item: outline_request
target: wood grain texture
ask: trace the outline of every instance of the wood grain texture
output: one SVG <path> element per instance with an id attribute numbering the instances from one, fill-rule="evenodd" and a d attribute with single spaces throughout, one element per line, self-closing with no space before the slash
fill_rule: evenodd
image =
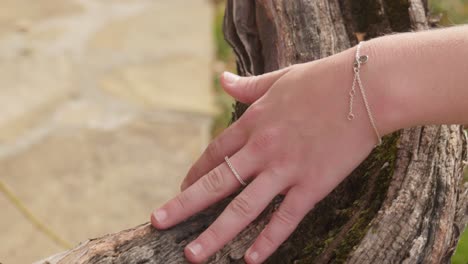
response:
<path id="1" fill-rule="evenodd" d="M 466 134 L 460 126 L 429 126 L 407 129 L 386 137 L 382 146 L 376 148 L 366 160 L 342 183 L 307 215 L 295 232 L 266 262 L 277 263 L 448 263 L 460 234 L 467 222 L 467 186 L 462 183 L 463 161 L 468 159 Z M 292 64 L 319 59 L 346 49 L 357 43 L 354 33 L 359 32 L 368 39 L 392 32 L 397 32 L 427 29 L 427 1 L 415 0 L 400 1 L 388 0 L 318 0 L 314 1 L 298 0 L 228 0 L 224 25 L 225 36 L 235 51 L 239 73 L 243 75 L 255 75 L 285 67 Z M 167 231 L 157 231 L 146 224 L 136 228 L 89 241 L 72 250 L 52 257 L 38 263 L 186 263 L 183 254 L 183 248 L 209 225 L 231 200 L 233 196 Z M 257 220 L 208 261 L 208 263 L 243 263 L 243 254 L 266 224 L 283 199 L 278 196 Z M 233 118 L 233 122 L 249 107 L 237 102 Z M 277 105 L 287 110 L 287 105 Z"/>
<path id="2" fill-rule="evenodd" d="M 427 126 L 406 130 L 402 133 L 398 145 L 398 157 L 393 178 L 384 203 L 378 214 L 373 220 L 366 235 L 351 255 L 349 263 L 392 263 L 396 262 L 413 263 L 449 263 L 449 258 L 452 254 L 461 230 L 466 222 L 466 202 L 466 193 L 460 185 L 462 181 L 463 160 L 467 160 L 466 139 L 460 126 Z"/>

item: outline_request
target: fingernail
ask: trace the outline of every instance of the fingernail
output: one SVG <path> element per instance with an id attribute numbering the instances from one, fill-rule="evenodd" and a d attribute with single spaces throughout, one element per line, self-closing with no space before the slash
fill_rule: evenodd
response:
<path id="1" fill-rule="evenodd" d="M 190 252 L 194 255 L 199 255 L 201 253 L 202 249 L 202 248 L 201 244 L 197 243 L 193 243 L 189 245 L 188 244 L 188 248 Z"/>
<path id="2" fill-rule="evenodd" d="M 229 72 L 224 72 L 223 75 L 224 79 L 227 84 L 233 84 L 238 81 L 240 77 L 239 76 Z"/>
<path id="3" fill-rule="evenodd" d="M 167 212 L 166 211 L 162 209 L 159 209 L 155 211 L 153 215 L 157 222 L 161 222 L 160 223 L 166 220 L 167 216 Z"/>
<path id="4" fill-rule="evenodd" d="M 257 261 L 259 259 L 259 255 L 258 253 L 254 251 L 255 252 L 251 252 L 249 255 L 249 258 L 253 261 Z"/>

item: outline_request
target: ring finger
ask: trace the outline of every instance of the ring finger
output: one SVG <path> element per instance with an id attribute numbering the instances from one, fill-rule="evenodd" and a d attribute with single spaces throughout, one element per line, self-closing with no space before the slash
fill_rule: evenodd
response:
<path id="1" fill-rule="evenodd" d="M 241 124 L 239 120 L 227 128 L 217 137 L 211 142 L 200 157 L 193 165 L 188 172 L 181 185 L 181 191 L 183 191 L 195 182 L 201 177 L 223 162 L 224 155 L 230 156 L 240 150 L 247 140 L 247 132 Z"/>
<path id="2" fill-rule="evenodd" d="M 168 228 L 186 219 L 192 215 L 204 209 L 228 196 L 237 190 L 241 185 L 226 163 L 224 162 L 202 177 L 189 187 L 170 200 L 159 209 L 154 212 L 151 217 L 151 222 L 155 227 L 163 229 Z M 251 176 L 261 170 L 258 164 L 262 164 L 258 158 L 247 153 L 246 148 L 243 148 L 230 158 L 231 162 L 244 181 L 248 181 Z"/>

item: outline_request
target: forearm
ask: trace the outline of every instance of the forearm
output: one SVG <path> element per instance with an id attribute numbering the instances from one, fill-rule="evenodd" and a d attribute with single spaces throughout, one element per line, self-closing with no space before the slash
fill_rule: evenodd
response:
<path id="1" fill-rule="evenodd" d="M 369 94 L 369 101 L 373 104 L 377 121 L 381 126 L 384 134 L 402 128 L 425 124 L 468 124 L 468 26 L 460 26 L 446 29 L 433 30 L 424 32 L 399 34 L 378 38 L 364 43 L 362 53 L 367 53 L 370 57 L 369 61 L 360 72 Z"/>

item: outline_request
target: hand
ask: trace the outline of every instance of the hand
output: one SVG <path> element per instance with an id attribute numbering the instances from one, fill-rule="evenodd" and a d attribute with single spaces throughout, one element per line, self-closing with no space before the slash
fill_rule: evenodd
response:
<path id="1" fill-rule="evenodd" d="M 227 93 L 242 102 L 252 104 L 242 117 L 228 128 L 210 144 L 188 173 L 181 187 L 182 192 L 155 212 L 151 217 L 152 223 L 156 228 L 167 229 L 235 192 L 241 185 L 224 161 L 224 156 L 229 156 L 233 166 L 248 185 L 227 207 L 211 226 L 185 248 L 187 260 L 198 263 L 204 261 L 231 240 L 260 214 L 276 195 L 282 193 L 287 195 L 269 223 L 245 254 L 246 263 L 260 263 L 267 259 L 294 230 L 307 213 L 362 162 L 376 143 L 376 137 L 369 122 L 363 103 L 357 98 L 355 102 L 355 120 L 347 120 L 349 98 L 348 94 L 352 79 L 352 62 L 353 54 L 348 52 L 339 56 L 333 56 L 319 61 L 295 65 L 282 70 L 255 77 L 241 77 L 228 73 L 222 74 L 222 84 Z M 377 100 L 374 93 L 369 100 Z"/>

